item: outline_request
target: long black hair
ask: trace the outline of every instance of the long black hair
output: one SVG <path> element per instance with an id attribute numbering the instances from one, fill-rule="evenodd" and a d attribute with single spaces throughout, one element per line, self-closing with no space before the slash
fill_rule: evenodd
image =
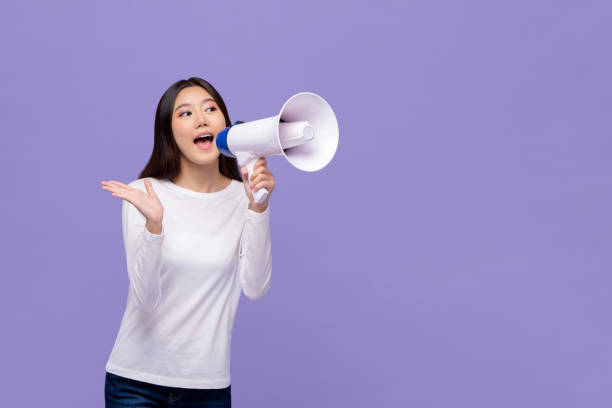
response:
<path id="1" fill-rule="evenodd" d="M 171 85 L 162 96 L 157 107 L 154 126 L 154 144 L 150 159 L 140 174 L 139 178 L 153 177 L 159 179 L 174 179 L 180 174 L 180 151 L 174 139 L 171 126 L 172 112 L 177 95 L 182 89 L 193 86 L 199 86 L 205 89 L 213 98 L 225 117 L 226 127 L 231 125 L 229 115 L 225 104 L 221 96 L 211 84 L 203 79 L 196 77 L 192 77 L 186 80 L 180 80 Z M 220 173 L 232 179 L 243 181 L 238 168 L 238 164 L 235 158 L 231 158 L 221 154 L 218 161 Z"/>

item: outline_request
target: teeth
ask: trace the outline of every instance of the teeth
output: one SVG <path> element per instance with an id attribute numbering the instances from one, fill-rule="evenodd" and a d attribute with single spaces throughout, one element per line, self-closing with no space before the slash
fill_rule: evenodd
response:
<path id="1" fill-rule="evenodd" d="M 212 142 L 214 138 L 212 135 L 203 135 L 205 136 L 200 136 L 194 139 L 194 143 L 195 143 L 199 140 L 210 140 Z"/>

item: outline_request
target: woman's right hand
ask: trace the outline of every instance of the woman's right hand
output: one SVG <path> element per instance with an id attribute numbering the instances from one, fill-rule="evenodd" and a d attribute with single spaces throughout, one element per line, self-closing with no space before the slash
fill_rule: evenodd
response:
<path id="1" fill-rule="evenodd" d="M 161 231 L 161 225 L 163 217 L 163 207 L 159 199 L 153 189 L 149 178 L 145 178 L 144 183 L 147 193 L 138 189 L 117 181 L 101 181 L 103 190 L 111 191 L 113 196 L 121 198 L 133 204 L 151 225 L 159 226 Z"/>

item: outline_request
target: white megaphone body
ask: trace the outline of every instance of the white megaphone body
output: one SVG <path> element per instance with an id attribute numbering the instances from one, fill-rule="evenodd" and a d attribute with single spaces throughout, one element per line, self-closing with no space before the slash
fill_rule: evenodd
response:
<path id="1" fill-rule="evenodd" d="M 327 165 L 333 157 L 337 149 L 339 134 L 338 124 L 333 111 L 329 105 L 322 97 L 310 92 L 303 92 L 294 95 L 285 102 L 278 115 L 249 122 L 236 121 L 217 135 L 216 144 L 219 150 L 223 155 L 236 158 L 240 167 L 246 166 L 248 170 L 248 179 L 250 183 L 254 165 L 259 157 L 274 155 L 282 155 L 295 167 L 303 171 L 318 171 Z M 266 199 L 268 192 L 264 187 L 253 193 L 253 198 L 256 203 L 261 203 Z"/>

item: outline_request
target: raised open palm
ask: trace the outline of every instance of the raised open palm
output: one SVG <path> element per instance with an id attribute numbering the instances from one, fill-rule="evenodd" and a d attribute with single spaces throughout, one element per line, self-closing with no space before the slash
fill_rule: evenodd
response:
<path id="1" fill-rule="evenodd" d="M 113 196 L 121 198 L 133 204 L 148 221 L 156 223 L 160 223 L 163 218 L 163 207 L 159 199 L 153 189 L 149 178 L 145 178 L 144 183 L 147 193 L 143 192 L 143 191 L 120 182 L 111 180 L 112 181 L 102 181 L 102 188 L 108 191 L 111 191 Z"/>

